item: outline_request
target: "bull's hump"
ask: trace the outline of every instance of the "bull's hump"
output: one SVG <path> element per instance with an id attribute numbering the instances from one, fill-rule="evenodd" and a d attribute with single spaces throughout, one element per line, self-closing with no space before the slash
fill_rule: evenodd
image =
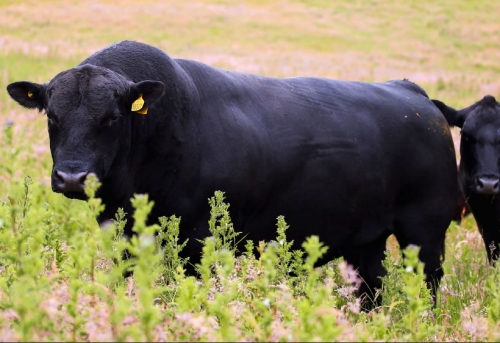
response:
<path id="1" fill-rule="evenodd" d="M 81 63 L 83 64 L 87 63 L 94 64 L 104 61 L 111 60 L 115 63 L 120 63 L 120 62 L 130 58 L 134 59 L 136 63 L 146 59 L 153 59 L 151 60 L 160 59 L 169 59 L 168 55 L 163 51 L 155 47 L 139 42 L 126 40 L 112 44 L 96 52 Z"/>

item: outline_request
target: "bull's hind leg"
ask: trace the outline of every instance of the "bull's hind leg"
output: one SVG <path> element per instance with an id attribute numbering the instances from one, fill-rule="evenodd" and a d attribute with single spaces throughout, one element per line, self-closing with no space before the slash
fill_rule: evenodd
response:
<path id="1" fill-rule="evenodd" d="M 385 233 L 371 242 L 353 250 L 355 254 L 351 253 L 344 256 L 348 263 L 352 264 L 354 268 L 358 269 L 358 274 L 361 279 L 361 283 L 358 289 L 357 293 L 361 300 L 362 309 L 367 312 L 381 304 L 381 297 L 377 295 L 377 290 L 382 287 L 382 282 L 381 277 L 386 276 L 386 271 L 383 266 L 382 263 L 385 257 L 386 243 L 389 233 Z"/>
<path id="2" fill-rule="evenodd" d="M 433 298 L 435 298 L 440 281 L 443 275 L 442 264 L 444 256 L 445 233 L 451 221 L 453 211 L 437 206 L 406 206 L 397 213 L 394 225 L 395 231 L 395 235 L 402 249 L 406 248 L 409 245 L 415 245 L 420 247 L 419 257 L 420 261 L 424 263 L 424 272 L 426 275 L 426 281 L 431 290 Z M 450 211 L 450 215 L 446 214 Z"/>

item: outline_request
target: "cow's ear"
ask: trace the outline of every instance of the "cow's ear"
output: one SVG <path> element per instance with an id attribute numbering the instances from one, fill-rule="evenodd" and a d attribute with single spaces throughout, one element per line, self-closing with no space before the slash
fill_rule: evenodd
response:
<path id="1" fill-rule="evenodd" d="M 21 81 L 12 83 L 7 86 L 7 90 L 10 96 L 17 102 L 21 105 L 27 108 L 32 109 L 36 108 L 40 111 L 45 108 L 45 85 L 25 81 Z"/>
<path id="2" fill-rule="evenodd" d="M 432 101 L 444 115 L 448 123 L 451 127 L 456 126 L 461 128 L 467 117 L 469 111 L 466 109 L 458 111 L 451 107 L 438 100 L 433 99 Z"/>
<path id="3" fill-rule="evenodd" d="M 129 91 L 131 106 L 131 111 L 136 112 L 142 114 L 147 114 L 148 108 L 163 96 L 164 91 L 165 87 L 164 83 L 157 81 L 153 81 L 149 80 L 136 83 L 132 84 Z"/>

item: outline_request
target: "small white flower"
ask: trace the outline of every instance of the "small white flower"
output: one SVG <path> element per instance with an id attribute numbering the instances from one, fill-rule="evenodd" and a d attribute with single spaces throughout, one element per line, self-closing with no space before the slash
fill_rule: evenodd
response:
<path id="1" fill-rule="evenodd" d="M 270 308 L 270 300 L 267 298 L 263 300 L 264 305 L 269 308 Z"/>
<path id="2" fill-rule="evenodd" d="M 152 235 L 141 235 L 139 239 L 139 245 L 141 248 L 145 248 L 151 246 L 155 241 L 155 237 Z"/>

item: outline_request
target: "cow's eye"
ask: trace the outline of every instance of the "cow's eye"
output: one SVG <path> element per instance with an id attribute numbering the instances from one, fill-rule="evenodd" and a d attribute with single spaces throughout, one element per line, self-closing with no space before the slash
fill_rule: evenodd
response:
<path id="1" fill-rule="evenodd" d="M 462 140 L 468 144 L 472 144 L 476 142 L 475 138 L 473 136 L 467 135 L 462 135 Z"/>
<path id="2" fill-rule="evenodd" d="M 466 142 L 470 142 L 472 141 L 472 137 L 468 134 L 465 132 L 461 131 L 461 137 L 462 141 Z"/>
<path id="3" fill-rule="evenodd" d="M 120 116 L 119 114 L 110 114 L 112 115 L 105 116 L 101 121 L 101 126 L 110 127 L 114 124 L 119 120 Z"/>
<path id="4" fill-rule="evenodd" d="M 49 125 L 58 125 L 58 118 L 51 112 L 47 112 L 46 114 L 47 116 Z"/>

